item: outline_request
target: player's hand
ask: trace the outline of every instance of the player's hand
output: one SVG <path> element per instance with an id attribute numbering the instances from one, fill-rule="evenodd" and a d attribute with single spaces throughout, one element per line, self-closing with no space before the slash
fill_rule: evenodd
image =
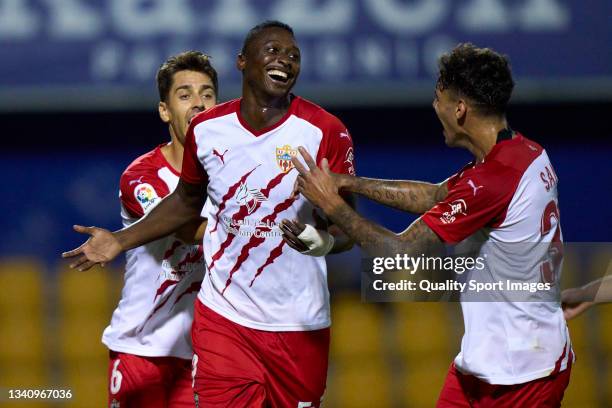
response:
<path id="1" fill-rule="evenodd" d="M 318 167 L 315 162 L 306 149 L 300 146 L 298 149 L 308 167 L 308 169 L 302 164 L 296 156 L 292 156 L 292 162 L 300 174 L 297 178 L 297 189 L 302 194 L 314 205 L 324 210 L 336 200 L 342 200 L 338 193 L 339 189 L 334 178 L 334 173 L 331 172 L 327 159 L 323 159 L 321 163 L 321 168 Z"/>
<path id="2" fill-rule="evenodd" d="M 575 318 L 594 305 L 594 302 L 588 301 L 585 300 L 584 292 L 582 288 L 573 288 L 564 290 L 561 294 L 561 299 L 564 316 L 566 320 L 569 320 Z"/>
<path id="3" fill-rule="evenodd" d="M 86 227 L 75 224 L 74 230 L 80 233 L 89 234 L 90 238 L 83 244 L 76 249 L 62 253 L 62 258 L 70 258 L 75 260 L 70 264 L 70 268 L 77 269 L 82 272 L 99 263 L 103 268 L 107 262 L 111 262 L 122 250 L 121 246 L 114 234 L 107 230 L 95 227 Z"/>
<path id="4" fill-rule="evenodd" d="M 304 231 L 306 225 L 296 220 L 289 220 L 285 219 L 281 221 L 279 227 L 283 234 L 283 238 L 288 245 L 292 248 L 300 252 L 308 251 L 308 247 L 297 237 Z"/>
<path id="5" fill-rule="evenodd" d="M 298 237 L 306 228 L 305 224 L 297 220 L 293 220 L 283 219 L 280 224 L 279 227 L 283 233 L 283 238 L 289 246 L 298 251 L 303 252 L 309 249 Z M 313 215 L 315 223 L 314 228 L 321 230 L 328 230 L 328 222 L 317 213 L 317 211 L 313 211 Z"/>

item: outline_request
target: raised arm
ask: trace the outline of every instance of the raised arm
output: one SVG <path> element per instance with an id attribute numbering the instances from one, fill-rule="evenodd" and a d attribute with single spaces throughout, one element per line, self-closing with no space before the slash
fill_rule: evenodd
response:
<path id="1" fill-rule="evenodd" d="M 63 253 L 61 257 L 74 259 L 69 267 L 86 270 L 99 263 L 103 266 L 123 251 L 145 244 L 175 232 L 185 225 L 198 222 L 206 197 L 206 184 L 187 184 L 181 179 L 173 193 L 164 198 L 155 208 L 137 222 L 124 229 L 113 232 L 97 227 L 74 226 L 75 231 L 88 234 L 91 236 L 86 242 L 76 249 Z"/>
<path id="2" fill-rule="evenodd" d="M 416 181 L 388 180 L 364 178 L 347 175 L 333 174 L 333 178 L 341 191 L 346 191 L 358 194 L 372 200 L 397 209 L 418 214 L 422 214 L 430 209 L 437 203 L 445 198 L 447 194 L 447 188 L 446 181 L 438 184 Z"/>
<path id="3" fill-rule="evenodd" d="M 339 196 L 337 186 L 327 165 L 327 161 L 323 160 L 321 170 L 317 167 L 315 162 L 305 149 L 299 148 L 301 153 L 310 169 L 306 169 L 297 158 L 293 159 L 294 164 L 300 173 L 298 180 L 298 190 L 315 205 L 322 209 L 331 221 L 359 245 L 370 254 L 391 256 L 398 253 L 419 254 L 427 252 L 434 246 L 441 243 L 440 238 L 420 219 L 411 224 L 404 232 L 397 234 L 360 216 Z"/>

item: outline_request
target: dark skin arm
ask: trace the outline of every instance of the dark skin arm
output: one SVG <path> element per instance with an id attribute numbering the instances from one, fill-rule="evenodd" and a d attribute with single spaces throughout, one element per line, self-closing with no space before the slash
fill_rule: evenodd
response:
<path id="1" fill-rule="evenodd" d="M 367 252 L 372 255 L 381 256 L 391 256 L 398 253 L 418 255 L 429 252 L 443 242 L 421 219 L 417 220 L 401 233 L 397 234 L 360 216 L 339 196 L 339 188 L 335 182 L 326 160 L 323 160 L 321 168 L 317 167 L 316 163 L 304 148 L 300 147 L 299 150 L 309 168 L 307 169 L 295 156 L 292 160 L 300 174 L 297 179 L 298 191 L 302 194 L 314 205 L 322 209 L 331 221 Z"/>
<path id="2" fill-rule="evenodd" d="M 346 191 L 359 194 L 369 199 L 397 209 L 413 213 L 420 214 L 424 213 L 430 209 L 445 198 L 448 193 L 446 181 L 438 184 L 416 181 L 387 180 L 364 178 L 332 173 L 331 174 L 340 191 Z"/>
<path id="3" fill-rule="evenodd" d="M 62 258 L 69 258 L 73 261 L 69 267 L 81 270 L 86 270 L 99 263 L 103 266 L 123 251 L 137 247 L 176 232 L 183 226 L 200 221 L 200 213 L 206 198 L 206 186 L 186 183 L 181 180 L 174 192 L 163 199 L 151 212 L 129 227 L 113 232 L 97 227 L 74 226 L 75 231 L 82 233 L 89 234 L 90 238 L 83 244 L 74 250 L 63 253 Z"/>
<path id="4" fill-rule="evenodd" d="M 187 244 L 197 244 L 202 243 L 203 236 L 208 222 L 206 218 L 202 218 L 197 221 L 186 225 L 185 225 L 175 232 L 176 238 Z"/>

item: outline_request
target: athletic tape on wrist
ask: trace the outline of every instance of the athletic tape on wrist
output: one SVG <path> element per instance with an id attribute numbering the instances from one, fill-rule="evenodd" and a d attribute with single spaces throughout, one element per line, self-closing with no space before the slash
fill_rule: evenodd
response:
<path id="1" fill-rule="evenodd" d="M 305 229 L 296 237 L 310 249 L 300 252 L 304 254 L 314 256 L 326 256 L 331 250 L 335 241 L 334 237 L 326 231 L 317 229 L 307 223 Z"/>

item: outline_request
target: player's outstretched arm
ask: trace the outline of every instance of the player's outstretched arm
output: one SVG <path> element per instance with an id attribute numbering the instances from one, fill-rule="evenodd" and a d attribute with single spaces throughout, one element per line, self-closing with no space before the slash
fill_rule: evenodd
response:
<path id="1" fill-rule="evenodd" d="M 327 161 L 323 159 L 321 168 L 317 167 L 315 162 L 305 149 L 300 147 L 299 150 L 309 168 L 307 170 L 298 159 L 294 157 L 293 162 L 300 174 L 297 179 L 298 191 L 316 206 L 322 209 L 331 221 L 343 231 L 349 237 L 369 253 L 378 256 L 393 256 L 398 253 L 419 255 L 428 252 L 441 243 L 440 238 L 420 219 L 411 224 L 403 233 L 397 234 L 360 216 L 345 202 L 339 194 L 337 185 L 329 169 Z"/>
<path id="2" fill-rule="evenodd" d="M 573 288 L 564 290 L 561 295 L 561 300 L 565 318 L 568 320 L 575 318 L 596 304 L 601 303 L 607 303 L 612 302 L 612 275 L 596 280 L 578 288 Z"/>
<path id="3" fill-rule="evenodd" d="M 98 263 L 102 265 L 112 260 L 121 252 L 155 240 L 175 232 L 185 225 L 197 222 L 206 198 L 205 185 L 190 184 L 180 180 L 174 192 L 167 196 L 152 210 L 137 222 L 124 229 L 113 232 L 100 228 L 75 226 L 77 232 L 89 234 L 90 238 L 83 244 L 74 250 L 63 253 L 61 257 L 73 260 L 69 267 L 81 270 L 86 270 Z"/>
<path id="4" fill-rule="evenodd" d="M 418 181 L 388 180 L 366 178 L 337 174 L 332 173 L 333 178 L 341 191 L 347 191 L 361 195 L 369 199 L 397 209 L 418 214 L 423 214 L 445 198 L 448 192 L 446 181 L 436 184 Z"/>

